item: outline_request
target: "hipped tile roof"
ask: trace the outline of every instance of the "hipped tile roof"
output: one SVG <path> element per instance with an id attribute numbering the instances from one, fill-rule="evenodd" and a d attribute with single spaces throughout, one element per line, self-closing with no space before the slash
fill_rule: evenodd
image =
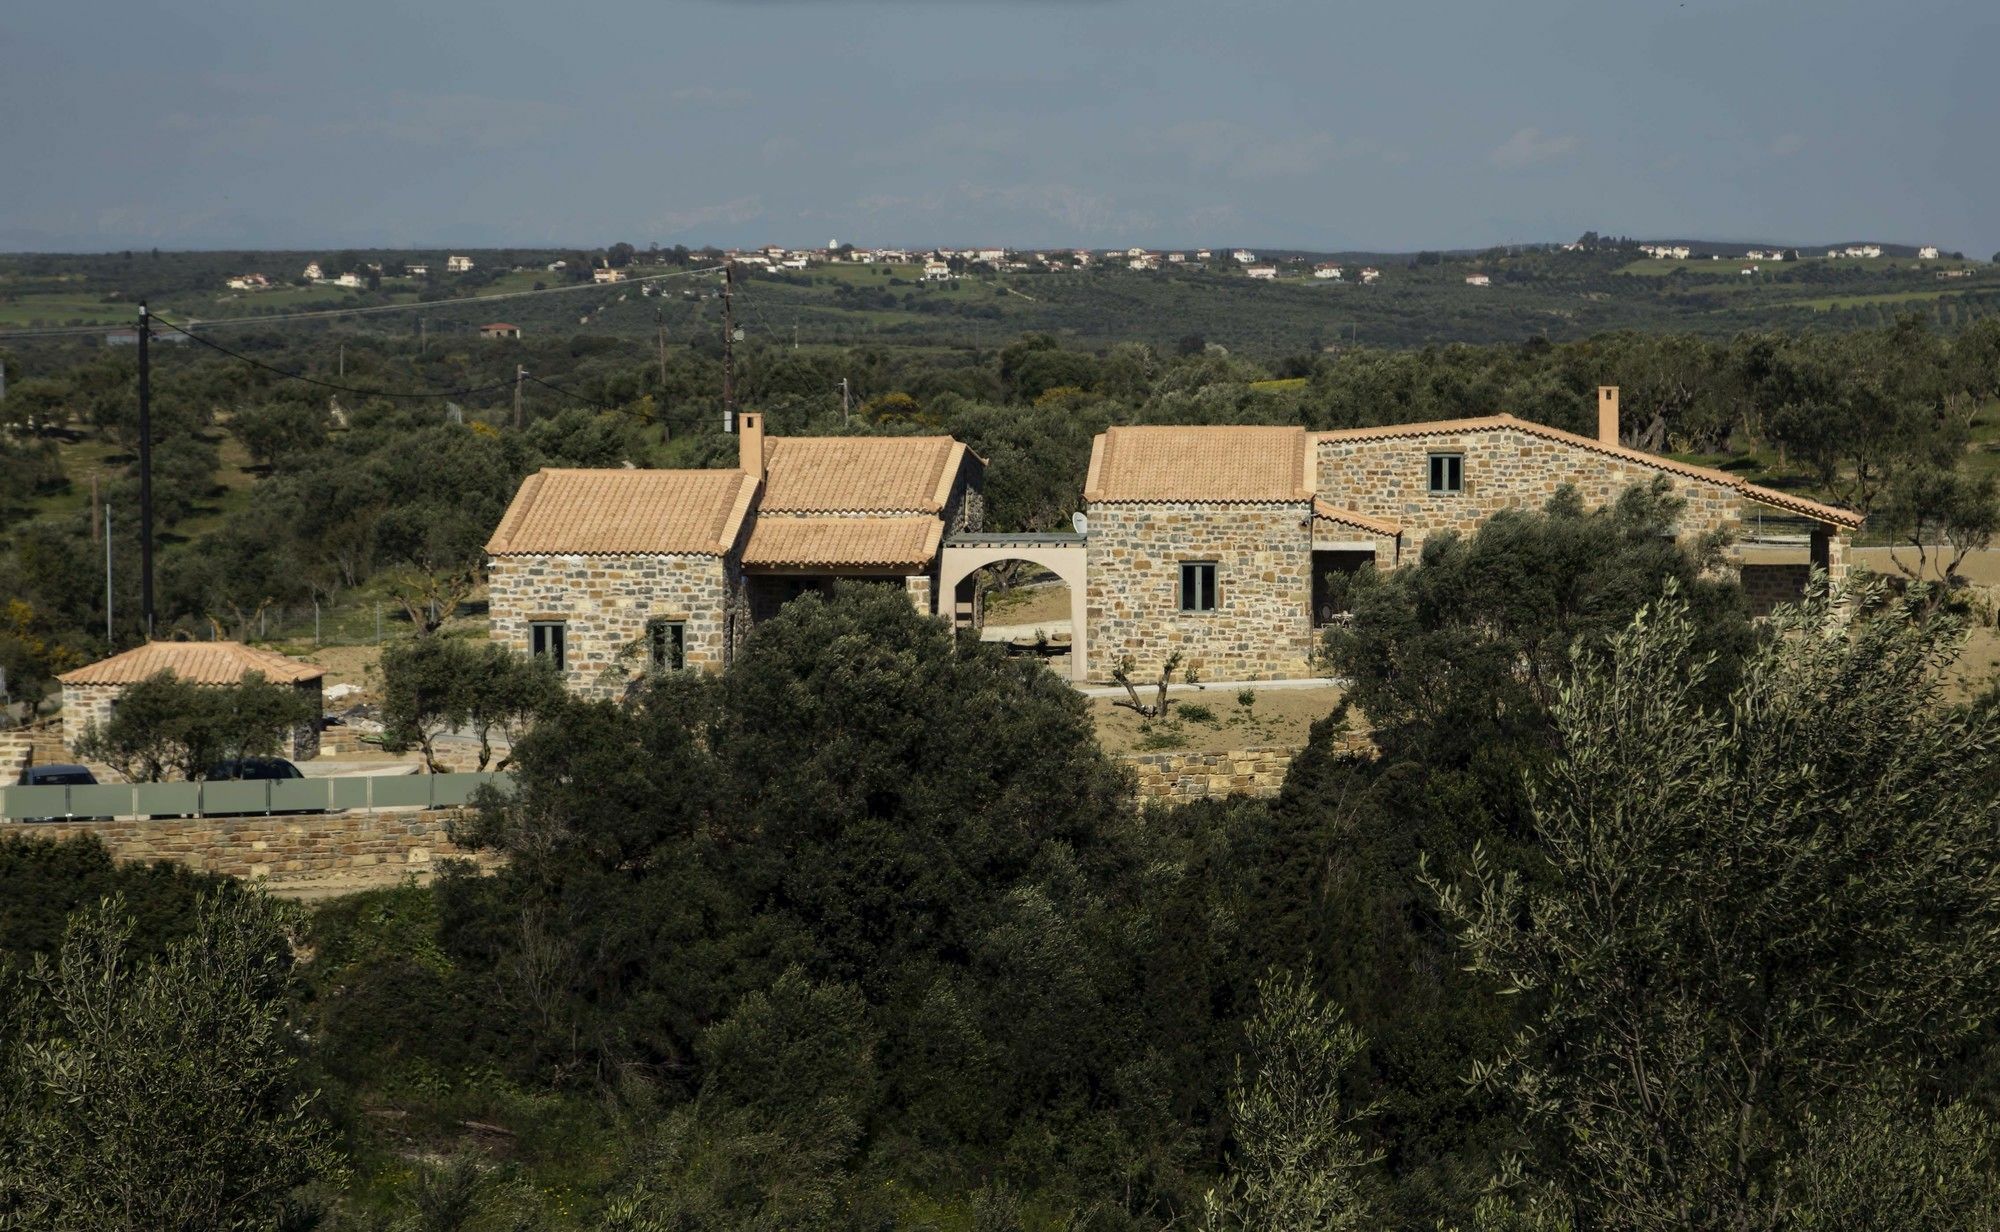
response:
<path id="1" fill-rule="evenodd" d="M 738 470 L 622 470 L 546 469 L 526 478 L 485 548 L 491 555 L 650 553 L 722 556 L 733 548 L 757 490 L 756 478 Z"/>
<path id="2" fill-rule="evenodd" d="M 759 516 L 753 524 L 743 554 L 744 566 L 776 568 L 861 567 L 919 570 L 927 567 L 938 551 L 942 530 L 941 520 L 927 516 L 887 517 L 852 516 L 838 517 Z"/>
<path id="3" fill-rule="evenodd" d="M 949 436 L 922 437 L 766 437 L 764 451 L 764 491 L 758 503 L 763 513 L 937 513 L 943 510 L 967 452 L 964 445 Z"/>
<path id="4" fill-rule="evenodd" d="M 1447 435 L 1502 429 L 1509 429 L 1664 471 L 1710 482 L 1735 491 L 1747 499 L 1838 526 L 1855 529 L 1865 521 L 1862 514 L 1749 483 L 1723 471 L 1687 463 L 1562 430 L 1502 413 L 1494 416 L 1423 423 L 1409 423 L 1317 433 L 1316 439 L 1335 441 Z"/>
<path id="5" fill-rule="evenodd" d="M 1355 511 L 1333 506 L 1322 500 L 1315 498 L 1313 502 L 1313 516 L 1317 519 L 1350 526 L 1375 534 L 1389 536 L 1401 536 L 1402 526 L 1393 521 L 1371 517 Z"/>
<path id="6" fill-rule="evenodd" d="M 1139 426 L 1110 428 L 1095 439 L 1084 493 L 1086 501 L 1129 502 L 1195 501 L 1256 502 L 1308 500 L 1313 496 L 1314 455 L 1308 434 L 1301 427 L 1265 426 Z"/>
<path id="7" fill-rule="evenodd" d="M 63 674 L 58 678 L 66 685 L 130 685 L 167 671 L 184 682 L 202 685 L 228 685 L 240 683 L 246 674 L 259 671 L 268 682 L 299 683 L 324 677 L 324 669 L 277 653 L 232 642 L 152 642 Z"/>

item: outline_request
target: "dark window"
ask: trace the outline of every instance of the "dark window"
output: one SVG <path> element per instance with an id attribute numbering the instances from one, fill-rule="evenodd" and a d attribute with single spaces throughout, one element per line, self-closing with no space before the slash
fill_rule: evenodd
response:
<path id="1" fill-rule="evenodd" d="M 679 621 L 653 620 L 648 624 L 648 641 L 651 666 L 656 670 L 679 670 L 685 666 L 685 624 Z"/>
<path id="2" fill-rule="evenodd" d="M 550 658 L 559 672 L 565 668 L 566 644 L 566 625 L 562 622 L 531 622 L 531 651 L 534 656 Z"/>
<path id="3" fill-rule="evenodd" d="M 1217 564 L 1210 562 L 1191 562 L 1180 565 L 1180 609 L 1184 611 L 1204 612 L 1214 610 L 1217 606 Z"/>
<path id="4" fill-rule="evenodd" d="M 1433 493 L 1458 493 L 1463 491 L 1463 457 L 1459 454 L 1440 454 L 1429 455 L 1429 491 Z"/>

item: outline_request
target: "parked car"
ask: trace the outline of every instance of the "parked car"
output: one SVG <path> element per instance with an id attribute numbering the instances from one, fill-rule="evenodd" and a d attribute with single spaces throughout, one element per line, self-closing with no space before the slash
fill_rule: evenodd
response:
<path id="1" fill-rule="evenodd" d="M 55 787 L 96 785 L 97 781 L 91 771 L 83 765 L 63 763 L 28 766 L 19 780 L 21 786 L 40 786 Z M 23 823 L 37 823 L 71 821 L 91 821 L 112 820 L 107 816 L 78 816 L 73 813 L 60 816 L 25 817 L 20 819 Z"/>
<path id="2" fill-rule="evenodd" d="M 304 778 L 303 773 L 289 760 L 276 757 L 251 757 L 227 760 L 210 767 L 204 778 L 209 781 L 222 780 L 271 780 Z"/>
<path id="3" fill-rule="evenodd" d="M 223 761 L 212 766 L 204 776 L 205 781 L 265 781 L 303 779 L 307 777 L 289 760 L 278 757 L 249 757 Z M 211 817 L 254 816 L 268 815 L 272 810 L 258 810 L 251 812 L 218 812 L 205 810 L 205 815 Z M 326 809 L 285 809 L 286 813 L 324 813 Z"/>

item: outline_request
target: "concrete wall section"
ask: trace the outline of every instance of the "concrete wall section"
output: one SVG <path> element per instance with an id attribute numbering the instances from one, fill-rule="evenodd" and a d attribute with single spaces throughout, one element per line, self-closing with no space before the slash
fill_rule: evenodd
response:
<path id="1" fill-rule="evenodd" d="M 718 671 L 730 656 L 729 638 L 747 633 L 747 620 L 731 620 L 745 603 L 740 576 L 728 562 L 712 556 L 651 554 L 513 556 L 494 558 L 489 571 L 492 639 L 526 655 L 532 650 L 530 625 L 540 620 L 561 620 L 566 624 L 565 679 L 572 692 L 591 697 L 616 697 L 625 681 L 644 672 L 648 663 L 644 641 L 647 623 L 655 618 L 685 622 L 685 666 Z"/>
<path id="2" fill-rule="evenodd" d="M 1089 508 L 1087 619 L 1091 678 L 1103 680 L 1124 657 L 1132 659 L 1135 678 L 1151 679 L 1175 650 L 1208 681 L 1299 678 L 1310 674 L 1311 535 L 1308 502 L 1232 503 L 1145 503 L 1103 502 Z M 1180 565 L 1185 562 L 1213 562 L 1217 565 L 1218 605 L 1214 611 L 1185 612 L 1180 609 Z"/>

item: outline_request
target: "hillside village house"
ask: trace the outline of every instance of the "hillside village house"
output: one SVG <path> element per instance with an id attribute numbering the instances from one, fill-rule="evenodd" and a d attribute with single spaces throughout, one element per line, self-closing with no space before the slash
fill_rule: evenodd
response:
<path id="1" fill-rule="evenodd" d="M 1123 661 L 1145 678 L 1177 651 L 1208 680 L 1264 680 L 1310 676 L 1317 628 L 1334 618 L 1327 580 L 1363 567 L 1392 568 L 1417 560 L 1431 535 L 1471 531 L 1502 509 L 1540 509 L 1566 484 L 1594 508 L 1659 477 L 1684 504 L 1678 533 L 1693 538 L 1720 531 L 1739 541 L 1731 560 L 1756 612 L 1802 596 L 1812 567 L 1839 581 L 1859 515 L 1623 445 L 1616 388 L 1599 390 L 1597 436 L 1584 436 L 1505 415 L 1326 432 L 1284 426 L 1114 427 L 1095 438 L 1083 497 L 1086 529 L 1075 535 L 980 534 L 983 461 L 951 437 L 765 438 L 760 415 L 741 415 L 738 467 L 727 470 L 545 470 L 525 480 L 488 545 L 493 638 L 556 662 L 574 691 L 606 697 L 645 667 L 718 669 L 750 629 L 795 596 L 843 578 L 872 580 L 905 591 L 919 611 L 977 625 L 976 569 L 1021 560 L 1053 571 L 1071 587 L 1071 677 L 1102 680 Z"/>
<path id="2" fill-rule="evenodd" d="M 108 723 L 122 695 L 129 687 L 164 672 L 192 685 L 215 686 L 237 685 L 254 672 L 269 682 L 290 686 L 308 700 L 311 719 L 294 730 L 287 754 L 297 761 L 317 756 L 322 712 L 322 668 L 267 650 L 228 641 L 207 642 L 152 642 L 62 674 L 64 745 L 73 751 L 87 729 Z"/>
<path id="3" fill-rule="evenodd" d="M 1451 530 L 1468 532 L 1502 509 L 1537 509 L 1567 483 L 1593 508 L 1613 501 L 1630 486 L 1663 475 L 1685 506 L 1679 531 L 1689 537 L 1762 525 L 1786 546 L 1738 553 L 1735 562 L 1755 611 L 1801 596 L 1811 567 L 1844 577 L 1847 545 L 1861 515 L 1745 483 L 1732 475 L 1631 449 L 1619 442 L 1617 390 L 1600 390 L 1598 437 L 1586 437 L 1505 415 L 1317 433 L 1294 427 L 1115 427 L 1096 438 L 1084 497 L 1088 516 L 1086 629 L 1080 638 L 1099 677 L 1127 658 L 1140 678 L 1152 674 L 1176 650 L 1208 680 L 1252 680 L 1309 676 L 1315 627 L 1332 617 L 1321 588 L 1326 577 L 1369 565 L 1386 569 L 1417 559 L 1428 536 Z"/>
<path id="4" fill-rule="evenodd" d="M 517 325 L 509 323 L 494 322 L 480 326 L 479 331 L 482 337 L 490 340 L 509 339 L 519 339 L 522 335 L 522 329 Z"/>
<path id="5" fill-rule="evenodd" d="M 474 267 L 474 261 L 469 257 L 454 254 L 447 257 L 446 269 L 447 273 L 461 273 L 470 272 Z"/>
<path id="6" fill-rule="evenodd" d="M 760 414 L 739 415 L 739 466 L 712 470 L 543 470 L 525 479 L 487 546 L 492 634 L 497 642 L 555 661 L 573 692 L 610 697 L 642 670 L 725 667 L 754 622 L 770 618 L 793 596 L 827 588 L 835 579 L 863 579 L 903 589 L 920 612 L 934 612 L 940 544 L 947 533 L 979 529 L 984 462 L 949 437 L 766 438 Z"/>

